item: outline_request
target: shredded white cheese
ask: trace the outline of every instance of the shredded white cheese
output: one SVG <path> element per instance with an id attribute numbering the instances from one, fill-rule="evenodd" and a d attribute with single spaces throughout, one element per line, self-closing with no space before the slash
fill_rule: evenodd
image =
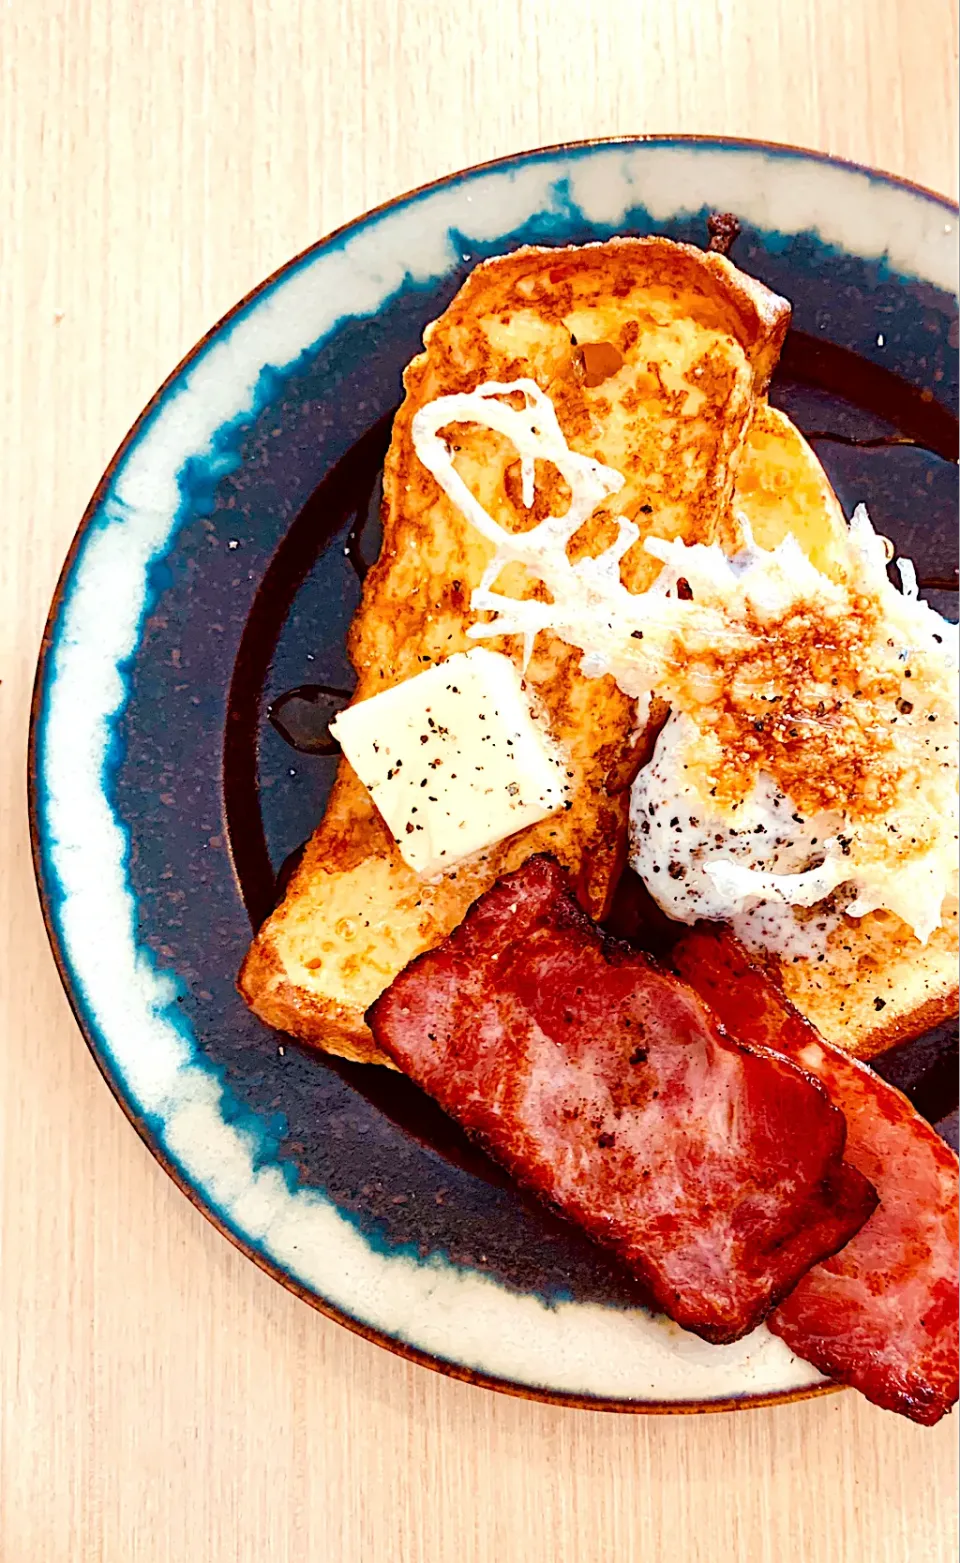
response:
<path id="1" fill-rule="evenodd" d="M 846 558 L 836 580 L 819 573 L 791 535 L 771 552 L 756 546 L 744 521 L 744 549 L 731 559 L 717 546 L 647 538 L 643 547 L 664 566 L 652 588 L 634 595 L 622 585 L 619 563 L 640 534 L 630 519 L 616 515 L 617 539 L 603 554 L 571 562 L 566 546 L 589 515 L 623 484 L 620 474 L 568 448 L 550 399 L 529 379 L 438 399 L 417 412 L 413 425 L 414 448 L 446 493 L 496 550 L 472 599 L 473 610 L 495 616 L 470 628 L 472 637 L 521 635 L 528 660 L 538 633 L 547 628 L 583 653 L 581 666 L 586 676 L 612 675 L 625 694 L 641 700 L 656 692 L 685 717 L 685 783 L 701 800 L 695 818 L 710 818 L 725 847 L 698 859 L 699 887 L 716 916 L 734 917 L 764 901 L 808 907 L 837 891 L 853 917 L 881 907 L 897 912 L 923 942 L 940 923 L 942 905 L 957 883 L 957 630 L 919 599 L 912 564 L 899 559 L 902 593 L 888 579 L 884 548 L 861 505 L 849 523 Z M 710 780 L 734 772 L 743 759 L 724 746 L 717 710 L 733 694 L 745 710 L 751 698 L 775 702 L 798 692 L 757 683 L 757 666 L 802 621 L 823 624 L 825 641 L 856 624 L 854 680 L 874 678 L 876 711 L 862 691 L 853 689 L 846 716 L 865 714 L 861 795 L 845 798 L 833 833 L 817 843 L 816 860 L 782 869 L 757 852 L 750 858 L 730 849 L 733 808 L 757 811 L 773 778 L 759 773 L 736 803 L 716 803 Z M 521 533 L 510 533 L 494 521 L 461 479 L 441 430 L 463 421 L 494 429 L 511 440 L 521 456 L 524 504 L 531 502 L 536 458 L 553 462 L 570 486 L 570 510 Z M 803 698 L 821 696 L 825 720 L 796 719 L 795 749 L 806 746 L 811 768 L 829 769 L 845 713 L 832 720 L 830 668 L 822 674 L 807 669 Z M 546 586 L 551 601 L 511 598 L 492 589 L 502 569 L 517 562 Z M 519 391 L 525 400 L 522 412 L 503 400 Z M 877 805 L 878 776 L 890 795 Z M 798 812 L 787 790 L 779 789 L 792 813 Z"/>

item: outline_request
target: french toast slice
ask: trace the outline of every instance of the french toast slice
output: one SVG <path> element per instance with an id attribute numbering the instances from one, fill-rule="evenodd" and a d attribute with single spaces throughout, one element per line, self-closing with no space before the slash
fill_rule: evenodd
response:
<path id="1" fill-rule="evenodd" d="M 764 401 L 757 407 L 748 433 L 743 456 L 738 468 L 728 527 L 721 539 L 728 552 L 734 552 L 742 540 L 742 520 L 748 522 L 755 543 L 766 549 L 772 549 L 791 533 L 817 569 L 830 575 L 847 555 L 844 544 L 847 528 L 843 512 L 821 463 L 810 445 L 784 412 Z"/>
<path id="2" fill-rule="evenodd" d="M 878 910 L 858 919 L 845 916 L 830 920 L 822 962 L 814 958 L 782 959 L 767 955 L 764 963 L 793 1004 L 827 1040 L 865 1060 L 958 1014 L 958 915 L 956 901 L 945 906 L 943 923 L 924 945 L 895 914 Z M 764 403 L 756 410 L 738 473 L 732 512 L 733 528 L 740 516 L 748 521 L 756 542 L 771 550 L 791 531 L 816 566 L 828 575 L 840 554 L 847 522 L 815 452 L 784 413 Z M 813 907 L 808 915 L 816 920 L 819 911 Z"/>
<path id="3" fill-rule="evenodd" d="M 737 460 L 781 348 L 790 306 L 721 257 L 660 238 L 620 239 L 579 249 L 523 249 L 478 266 L 445 313 L 425 331 L 425 351 L 409 365 L 384 471 L 383 544 L 351 630 L 348 649 L 358 677 L 354 700 L 364 699 L 471 645 L 471 595 L 492 555 L 491 547 L 454 506 L 416 456 L 410 431 L 415 412 L 439 396 L 472 390 L 481 383 L 531 378 L 550 396 L 570 447 L 622 472 L 625 486 L 596 510 L 571 542 L 571 554 L 596 553 L 613 541 L 618 514 L 635 521 L 641 538 L 623 559 L 622 579 L 633 590 L 646 589 L 660 567 L 641 549 L 645 535 L 711 542 L 728 516 Z M 343 1057 L 385 1063 L 364 1020 L 365 1011 L 409 961 L 447 936 L 482 892 L 535 854 L 549 851 L 568 868 L 585 911 L 602 917 L 625 858 L 629 786 L 645 751 L 632 706 L 609 676 L 588 680 L 580 671 L 580 653 L 543 632 L 524 676 L 568 762 L 570 807 L 476 855 L 434 881 L 421 880 L 406 866 L 367 791 L 343 759 L 325 814 L 281 903 L 256 936 L 239 975 L 240 992 L 262 1020 Z M 452 434 L 458 472 L 499 525 L 518 531 L 565 507 L 566 487 L 555 467 L 537 462 L 535 504 L 522 507 L 520 460 L 512 446 L 490 430 L 460 424 Z M 529 589 L 516 569 L 501 573 L 499 589 L 520 593 Z M 522 645 L 512 638 L 486 642 L 522 662 Z"/>
<path id="4" fill-rule="evenodd" d="M 826 1039 L 865 1061 L 958 1015 L 958 911 L 955 899 L 944 908 L 944 921 L 924 946 L 909 927 L 893 914 L 877 910 L 859 919 L 845 917 L 828 933 L 825 960 L 772 961 L 773 973 L 787 997 Z"/>

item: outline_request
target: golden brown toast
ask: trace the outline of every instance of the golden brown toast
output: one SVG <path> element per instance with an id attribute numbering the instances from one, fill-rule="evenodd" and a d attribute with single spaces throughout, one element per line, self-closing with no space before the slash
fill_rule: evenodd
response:
<path id="1" fill-rule="evenodd" d="M 771 550 L 791 533 L 817 568 L 829 575 L 846 554 L 844 543 L 847 528 L 842 509 L 816 454 L 785 413 L 765 402 L 759 404 L 748 432 L 746 446 L 738 469 L 731 515 L 733 535 L 723 539 L 730 552 L 738 544 L 737 523 L 742 516 L 748 523 L 756 544 Z"/>
<path id="2" fill-rule="evenodd" d="M 828 937 L 826 960 L 821 965 L 809 960 L 776 964 L 775 973 L 788 997 L 828 1040 L 861 1058 L 870 1059 L 898 1043 L 914 1037 L 958 1013 L 958 921 L 956 901 L 946 909 L 944 923 L 923 946 L 909 927 L 893 914 L 877 910 L 860 919 L 845 917 Z"/>
<path id="3" fill-rule="evenodd" d="M 728 516 L 737 459 L 781 348 L 789 306 L 720 256 L 658 238 L 617 240 L 580 249 L 524 249 L 477 267 L 443 316 L 425 332 L 425 351 L 410 364 L 384 472 L 383 545 L 351 630 L 349 652 L 357 673 L 356 700 L 362 700 L 473 644 L 465 634 L 476 618 L 468 604 L 493 551 L 444 494 L 412 449 L 411 424 L 415 411 L 441 395 L 472 390 L 482 382 L 533 378 L 551 398 L 568 444 L 623 473 L 626 485 L 593 514 L 571 543 L 571 553 L 597 552 L 615 539 L 614 515 L 629 516 L 641 535 L 622 563 L 623 580 L 633 590 L 645 589 L 660 567 L 641 549 L 645 535 L 711 542 Z M 448 935 L 477 897 L 534 853 L 552 851 L 572 873 L 582 905 L 595 917 L 603 915 L 624 860 L 629 786 L 644 752 L 631 705 L 609 677 L 589 681 L 579 671 L 580 655 L 551 634 L 540 634 L 526 677 L 569 761 L 571 808 L 511 837 L 431 882 L 421 880 L 404 864 L 366 789 L 343 760 L 323 819 L 281 904 L 256 936 L 239 977 L 243 997 L 266 1022 L 345 1057 L 382 1062 L 364 1020 L 365 1010 L 410 960 Z M 520 461 L 509 443 L 487 429 L 460 424 L 453 434 L 458 472 L 500 525 L 516 531 L 563 507 L 565 485 L 554 467 L 537 462 L 537 496 L 531 512 L 521 508 Z M 506 571 L 499 589 L 523 592 L 523 574 Z M 520 641 L 487 642 L 521 661 Z"/>
<path id="4" fill-rule="evenodd" d="M 859 919 L 844 917 L 828 933 L 825 960 L 780 961 L 770 957 L 766 962 L 792 1002 L 827 1039 L 866 1060 L 958 1013 L 958 921 L 956 903 L 948 908 L 944 923 L 923 946 L 910 929 L 893 914 L 879 910 Z M 828 574 L 841 553 L 846 521 L 817 456 L 783 412 L 764 404 L 754 416 L 737 479 L 733 510 L 747 519 L 757 543 L 772 549 L 791 531 L 815 565 Z"/>

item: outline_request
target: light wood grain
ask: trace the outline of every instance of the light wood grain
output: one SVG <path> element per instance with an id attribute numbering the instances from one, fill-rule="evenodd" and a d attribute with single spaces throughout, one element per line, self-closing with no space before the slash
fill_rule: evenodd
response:
<path id="1" fill-rule="evenodd" d="M 27 709 L 40 629 L 65 549 L 99 474 L 141 405 L 201 332 L 262 276 L 332 226 L 403 189 L 479 159 L 562 139 L 642 131 L 712 132 L 790 140 L 875 164 L 956 193 L 956 19 L 945 0 L 411 0 L 3 0 L 0 4 L 0 471 L 0 1412 L 0 1560 L 4 1563 L 548 1563 L 634 1563 L 941 1563 L 956 1556 L 955 1422 L 921 1432 L 845 1394 L 780 1410 L 704 1418 L 624 1418 L 541 1407 L 451 1383 L 362 1342 L 297 1302 L 234 1251 L 175 1190 L 116 1109 L 74 1027 L 44 939 L 29 865 L 24 780 Z"/>

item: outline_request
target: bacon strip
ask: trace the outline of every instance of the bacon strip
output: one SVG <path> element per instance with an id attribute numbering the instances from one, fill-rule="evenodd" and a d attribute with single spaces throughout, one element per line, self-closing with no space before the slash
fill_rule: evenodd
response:
<path id="1" fill-rule="evenodd" d="M 367 1014 L 378 1044 L 511 1172 L 616 1253 L 673 1319 L 712 1342 L 732 1341 L 752 1329 L 815 1261 L 837 1250 L 865 1221 L 877 1202 L 868 1182 L 842 1161 L 846 1125 L 820 1086 L 785 1059 L 726 1037 L 694 990 L 628 948 L 605 940 L 578 906 L 556 861 L 537 856 L 478 900 L 463 923 L 442 945 L 411 963 Z"/>
<path id="2" fill-rule="evenodd" d="M 673 949 L 672 961 L 728 1028 L 748 1043 L 773 1047 L 819 1078 L 848 1121 L 847 1157 L 877 1188 L 882 1202 L 868 1222 L 841 1252 L 810 1271 L 766 1322 L 795 1352 L 838 1381 L 855 1387 L 874 1403 L 929 1426 L 937 1422 L 958 1398 L 958 1158 L 897 1090 L 864 1065 L 826 1042 L 794 1009 L 730 934 L 704 926 L 685 936 Z"/>

